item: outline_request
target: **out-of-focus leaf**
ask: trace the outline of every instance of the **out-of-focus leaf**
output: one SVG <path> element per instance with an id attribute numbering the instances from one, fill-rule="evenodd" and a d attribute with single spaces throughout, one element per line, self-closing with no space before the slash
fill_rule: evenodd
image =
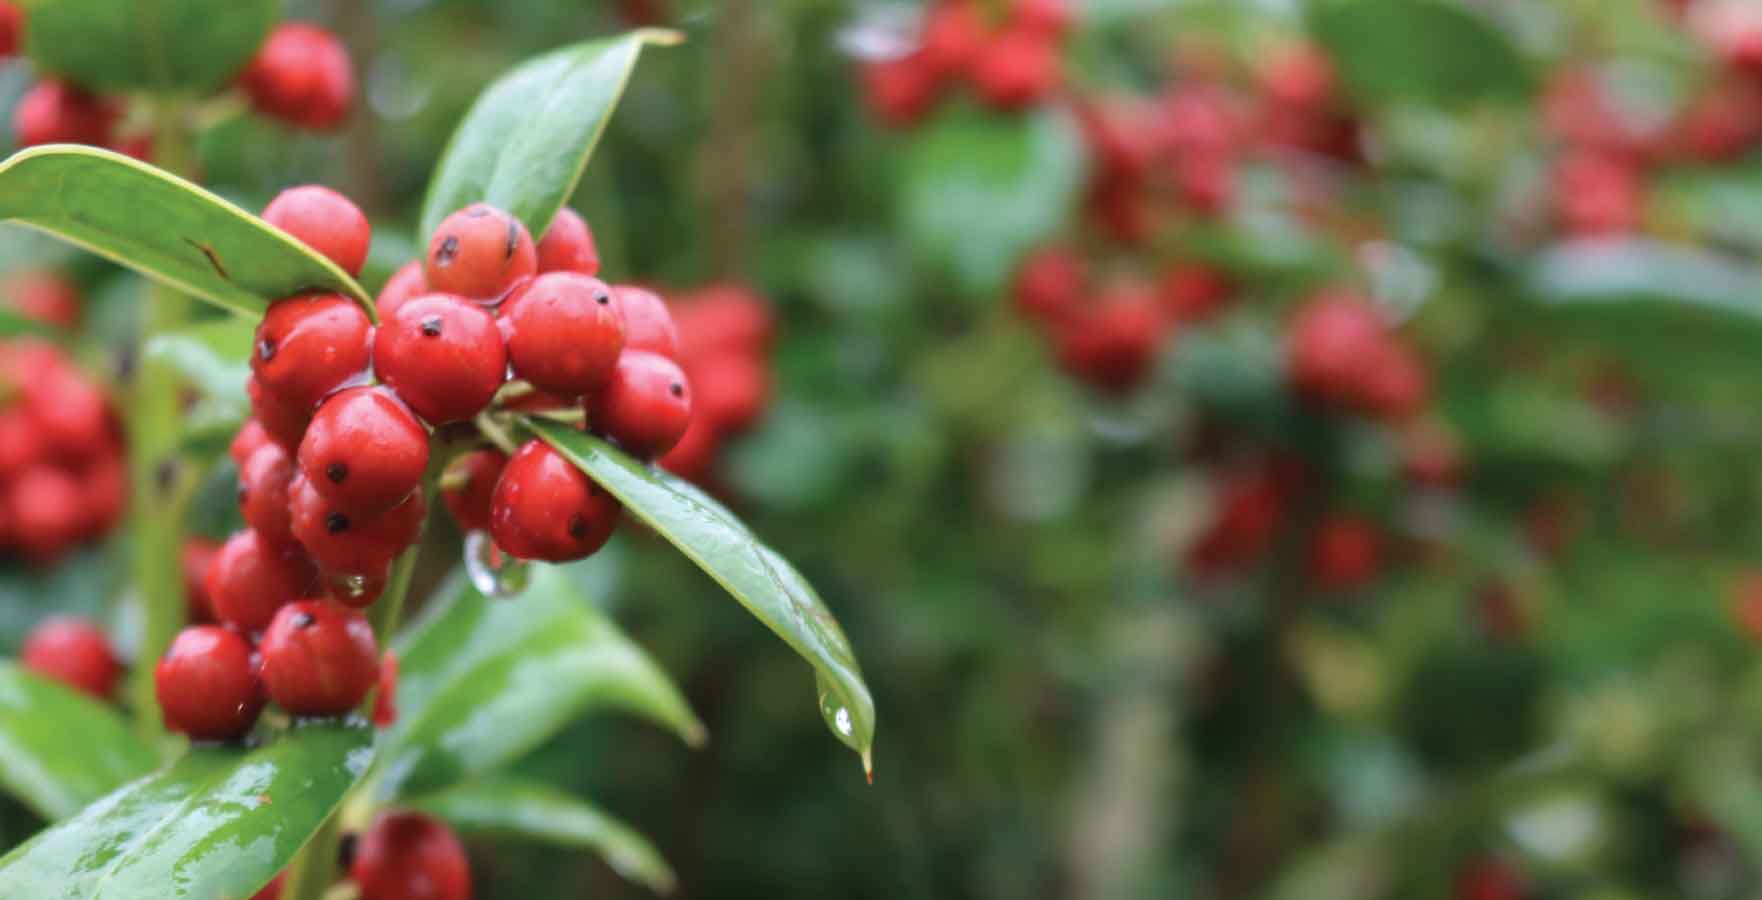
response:
<path id="1" fill-rule="evenodd" d="M 27 50 L 38 68 L 88 86 L 133 91 L 148 87 L 204 93 L 223 85 L 243 67 L 266 37 L 280 12 L 278 0 L 37 0 L 27 3 Z"/>
<path id="2" fill-rule="evenodd" d="M 458 127 L 436 169 L 423 205 L 420 235 L 430 235 L 446 215 L 474 202 L 486 202 L 511 213 L 539 236 L 573 192 L 645 46 L 671 46 L 683 39 L 675 32 L 643 28 L 621 36 L 568 46 L 519 65 L 487 88 Z"/>
<path id="3" fill-rule="evenodd" d="M 154 751 L 135 736 L 121 716 L 112 708 L 62 684 L 35 675 L 8 661 L 0 661 L 0 782 L 46 820 L 54 821 L 72 814 L 122 784 L 149 772 L 159 761 Z"/>
<path id="4" fill-rule="evenodd" d="M 824 603 L 794 567 L 761 542 L 731 512 L 688 483 L 664 471 L 641 464 L 596 437 L 555 423 L 532 421 L 529 426 L 618 499 L 626 509 L 674 545 L 814 667 L 821 714 L 835 735 L 863 757 L 865 770 L 869 770 L 874 728 L 874 705 L 848 640 Z"/>
<path id="5" fill-rule="evenodd" d="M 406 801 L 404 805 L 439 816 L 461 831 L 533 840 L 568 847 L 592 849 L 623 877 L 662 893 L 670 893 L 676 883 L 674 873 L 654 846 L 634 829 L 589 803 L 541 783 L 499 777 L 491 781 L 474 782 Z"/>
<path id="6" fill-rule="evenodd" d="M 201 392 L 201 400 L 185 417 L 184 423 L 187 439 L 207 443 L 227 439 L 251 412 L 245 385 L 249 372 L 249 360 L 255 325 L 245 318 L 231 317 L 202 323 L 179 331 L 154 335 L 143 347 L 143 358 L 171 366 Z"/>
<path id="7" fill-rule="evenodd" d="M 324 724 L 298 728 L 259 748 L 197 747 L 171 766 L 117 789 L 60 824 L 41 833 L 0 860 L 0 896 L 52 900 L 138 900 L 145 897 L 178 900 L 227 900 L 250 897 L 287 864 L 365 771 L 372 757 L 369 729 L 359 725 Z"/>
<path id="8" fill-rule="evenodd" d="M 492 600 L 466 587 L 403 634 L 396 644 L 400 659 L 399 718 L 382 743 L 386 795 L 433 790 L 507 763 L 535 747 L 580 713 L 601 706 L 622 709 L 655 721 L 694 745 L 703 739 L 703 728 L 678 690 L 652 660 L 601 613 L 578 596 L 566 571 L 541 565 L 529 589 L 516 600 Z"/>
<path id="9" fill-rule="evenodd" d="M 915 134 L 904 158 L 900 194 L 901 227 L 915 255 L 951 278 L 968 294 L 990 296 L 1003 286 L 1019 259 L 1034 246 L 1053 237 L 1069 218 L 1084 176 L 1085 154 L 1074 124 L 1064 114 L 1048 109 L 1025 115 L 996 116 L 961 107 L 936 119 Z"/>
<path id="10" fill-rule="evenodd" d="M 275 299 L 308 290 L 336 291 L 354 297 L 373 316 L 371 299 L 349 275 L 314 250 L 248 212 L 197 185 L 126 156 L 91 146 L 51 145 L 21 151 L 0 164 L 0 218 L 44 231 L 184 292 L 255 318 Z"/>
<path id="11" fill-rule="evenodd" d="M 1328 49 L 1349 92 L 1377 102 L 1404 101 L 1451 104 L 1490 99 L 1520 99 L 1529 93 L 1532 81 L 1525 62 L 1512 42 L 1491 22 L 1460 4 L 1435 0 L 1328 0 L 1311 5 L 1308 24 L 1313 35 Z"/>
<path id="12" fill-rule="evenodd" d="M 60 565 L 44 569 L 13 560 L 0 565 L 0 653 L 15 652 L 31 629 L 44 618 L 56 614 L 94 617 L 101 614 L 111 596 L 125 586 L 127 577 L 122 554 L 101 547 L 76 552 L 65 558 Z"/>

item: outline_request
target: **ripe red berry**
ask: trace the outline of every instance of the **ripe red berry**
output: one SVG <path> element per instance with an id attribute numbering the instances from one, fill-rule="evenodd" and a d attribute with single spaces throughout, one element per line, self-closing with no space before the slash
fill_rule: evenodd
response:
<path id="1" fill-rule="evenodd" d="M 624 345 L 626 349 L 652 352 L 677 360 L 680 352 L 679 336 L 672 314 L 659 294 L 645 288 L 633 285 L 622 285 L 612 288 L 624 325 Z"/>
<path id="2" fill-rule="evenodd" d="M 274 545 L 254 531 L 247 529 L 231 535 L 210 563 L 203 585 L 217 620 L 247 632 L 259 631 L 266 627 L 277 610 L 287 603 L 309 595 L 318 587 L 317 571 L 301 548 Z"/>
<path id="3" fill-rule="evenodd" d="M 1094 306 L 1060 325 L 1057 335 L 1059 363 L 1068 373 L 1105 391 L 1120 393 L 1133 389 L 1149 375 L 1158 350 L 1169 328 L 1154 295 L 1146 286 L 1123 285 L 1114 288 L 1096 301 Z"/>
<path id="4" fill-rule="evenodd" d="M 119 113 L 115 104 L 70 83 L 57 80 L 44 80 L 31 87 L 19 101 L 14 113 L 13 124 L 19 146 L 28 146 L 53 143 L 74 143 L 102 146 L 107 144 Z"/>
<path id="5" fill-rule="evenodd" d="M 314 293 L 293 296 L 272 303 L 256 330 L 251 367 L 262 388 L 291 409 L 310 411 L 327 395 L 350 382 L 361 378 L 368 367 L 371 325 L 364 311 L 354 300 L 339 294 Z M 273 424 L 259 414 L 266 427 Z"/>
<path id="6" fill-rule="evenodd" d="M 865 96 L 869 107 L 884 124 L 900 128 L 912 126 L 922 120 L 936 102 L 940 84 L 933 70 L 924 62 L 918 53 L 903 57 L 871 61 L 863 65 L 861 73 Z"/>
<path id="7" fill-rule="evenodd" d="M 520 288 L 503 307 L 501 319 L 513 372 L 542 391 L 568 397 L 589 395 L 606 386 L 625 346 L 625 323 L 609 287 L 595 278 L 568 272 L 554 272 L 539 276 Z"/>
<path id="8" fill-rule="evenodd" d="M 39 465 L 27 470 L 11 483 L 6 498 L 8 517 L 19 550 L 28 559 L 41 565 L 51 563 L 65 552 L 81 533 L 83 499 L 79 484 L 66 472 L 53 466 Z"/>
<path id="9" fill-rule="evenodd" d="M 109 697 L 121 672 L 121 665 L 115 656 L 103 631 L 90 621 L 69 617 L 56 617 L 44 621 L 31 631 L 21 648 L 20 661 L 25 668 L 101 699 Z"/>
<path id="10" fill-rule="evenodd" d="M 1060 37 L 1070 29 L 1075 17 L 1068 0 L 1015 0 L 1011 10 L 1011 21 L 1020 28 L 1054 37 Z"/>
<path id="11" fill-rule="evenodd" d="M 389 812 L 381 815 L 360 838 L 349 874 L 360 890 L 363 900 L 468 900 L 471 896 L 470 873 L 464 848 L 448 827 L 439 820 L 414 812 Z"/>
<path id="12" fill-rule="evenodd" d="M 536 247 L 539 272 L 568 271 L 590 276 L 598 274 L 601 262 L 591 229 L 582 217 L 569 207 L 563 207 L 553 218 Z"/>
<path id="13" fill-rule="evenodd" d="M 1036 251 L 1023 262 L 1016 275 L 1014 297 L 1017 311 L 1029 320 L 1045 323 L 1060 321 L 1069 315 L 1078 303 L 1086 282 L 1086 267 L 1082 259 L 1073 249 L 1063 246 L 1051 246 Z"/>
<path id="14" fill-rule="evenodd" d="M 291 22 L 277 26 L 239 77 L 240 83 L 257 111 L 296 126 L 314 130 L 327 130 L 340 126 L 352 109 L 355 92 L 354 72 L 345 47 L 333 33 L 312 24 Z"/>
<path id="15" fill-rule="evenodd" d="M 154 670 L 156 694 L 166 727 L 197 740 L 228 740 L 242 737 L 252 729 L 265 701 L 259 664 L 248 642 L 241 635 L 220 626 L 202 625 L 187 628 L 176 637 Z"/>
<path id="16" fill-rule="evenodd" d="M 388 649 L 381 658 L 372 713 L 372 720 L 377 728 L 388 728 L 395 724 L 397 715 L 396 708 L 396 697 L 399 674 L 399 665 L 396 653 Z"/>
<path id="17" fill-rule="evenodd" d="M 274 879 L 252 896 L 251 900 L 280 900 L 285 874 L 278 874 Z"/>
<path id="18" fill-rule="evenodd" d="M 46 453 L 43 439 L 35 423 L 23 409 L 17 407 L 0 413 L 0 478 L 11 478 L 44 458 Z"/>
<path id="19" fill-rule="evenodd" d="M 1459 870 L 1455 879 L 1452 900 L 1522 900 L 1529 896 L 1529 890 L 1521 874 L 1511 866 L 1498 859 L 1489 857 L 1470 864 Z"/>
<path id="20" fill-rule="evenodd" d="M 228 452 L 231 459 L 242 470 L 245 464 L 258 448 L 270 444 L 272 440 L 262 424 L 255 417 L 246 420 L 230 443 Z"/>
<path id="21" fill-rule="evenodd" d="M 237 460 L 240 452 L 251 448 L 254 440 L 246 433 L 254 423 L 263 434 L 264 440 L 272 442 L 291 452 L 297 450 L 311 417 L 310 409 L 293 406 L 264 388 L 254 373 L 246 381 L 247 394 L 251 402 L 253 417 L 240 432 L 229 451 Z"/>
<path id="22" fill-rule="evenodd" d="M 1165 312 L 1177 323 L 1194 323 L 1203 322 L 1213 317 L 1229 298 L 1234 288 L 1227 275 L 1215 267 L 1201 263 L 1177 264 L 1165 272 L 1158 285 L 1159 298 Z"/>
<path id="23" fill-rule="evenodd" d="M 383 578 L 394 558 L 418 538 L 427 509 L 426 499 L 420 491 L 412 492 L 407 499 L 388 510 L 373 514 L 357 514 L 344 510 L 315 490 L 307 477 L 297 475 L 290 487 L 293 529 L 301 544 L 325 572 L 332 576 L 352 576 L 364 578 L 369 584 Z M 372 589 L 355 592 L 336 590 L 339 599 L 356 606 L 368 605 L 378 597 Z"/>
<path id="24" fill-rule="evenodd" d="M 216 619 L 206 587 L 207 574 L 221 547 L 220 543 L 199 536 L 191 536 L 186 539 L 180 555 L 180 563 L 189 619 L 196 623 L 213 623 Z"/>
<path id="25" fill-rule="evenodd" d="M 463 298 L 444 294 L 429 294 L 406 301 L 376 331 L 373 348 L 375 371 L 413 411 L 429 422 L 437 425 L 471 418 L 488 405 L 504 381 L 508 367 L 508 352 L 494 316 L 483 308 Z"/>
<path id="26" fill-rule="evenodd" d="M 376 299 L 376 307 L 379 319 L 385 321 L 393 317 L 398 307 L 415 297 L 429 293 L 428 286 L 421 262 L 413 260 L 398 269 L 386 282 Z"/>
<path id="27" fill-rule="evenodd" d="M 424 262 L 424 272 L 431 289 L 480 301 L 498 301 L 522 280 L 537 272 L 537 256 L 533 241 L 525 226 L 508 213 L 484 203 L 475 203 L 444 218 L 430 240 Z"/>
<path id="28" fill-rule="evenodd" d="M 602 547 L 615 528 L 621 507 L 618 502 L 554 449 L 538 439 L 523 445 L 509 460 L 497 482 L 492 501 L 491 534 L 499 548 L 514 557 L 562 563 L 586 557 Z"/>
<path id="29" fill-rule="evenodd" d="M 689 480 L 700 480 L 708 474 L 721 448 L 724 435 L 701 416 L 694 416 L 686 432 L 672 450 L 662 457 L 657 463 L 664 469 Z"/>
<path id="30" fill-rule="evenodd" d="M 765 301 L 748 289 L 738 284 L 718 284 L 703 288 L 680 303 L 674 314 L 682 358 L 695 358 L 723 350 L 739 350 L 760 357 L 768 352 L 775 330 L 773 316 Z"/>
<path id="31" fill-rule="evenodd" d="M 73 474 L 80 484 L 82 493 L 80 539 L 92 539 L 102 537 L 117 523 L 127 504 L 129 489 L 127 469 L 120 454 L 101 454 L 74 470 Z"/>
<path id="32" fill-rule="evenodd" d="M 1307 302 L 1296 314 L 1289 327 L 1286 346 L 1287 379 L 1298 393 L 1312 400 L 1341 407 L 1351 407 L 1359 402 L 1376 361 L 1382 356 L 1387 340 L 1384 324 L 1370 304 L 1357 296 L 1341 292 L 1324 292 Z"/>
<path id="33" fill-rule="evenodd" d="M 691 403 L 692 418 L 701 417 L 725 435 L 743 432 L 757 423 L 768 406 L 771 392 L 770 374 L 763 361 L 751 354 L 735 351 L 721 351 L 692 359 L 687 370 L 693 392 Z"/>
<path id="34" fill-rule="evenodd" d="M 622 354 L 609 382 L 593 404 L 589 414 L 589 423 L 595 432 L 611 439 L 635 456 L 646 459 L 666 454 L 684 434 L 692 416 L 692 401 L 689 383 L 683 371 L 669 359 L 658 354 L 635 351 Z"/>
<path id="35" fill-rule="evenodd" d="M 1561 227 L 1571 236 L 1586 238 L 1616 236 L 1636 231 L 1643 223 L 1645 202 L 1644 188 L 1639 174 L 1632 163 L 1607 155 L 1587 152 L 1573 154 L 1557 162 L 1553 175 L 1552 195 L 1556 198 Z"/>
<path id="36" fill-rule="evenodd" d="M 1423 410 L 1430 399 L 1430 377 L 1421 360 L 1408 345 L 1391 336 L 1386 338 L 1361 387 L 1360 407 L 1367 413 L 1391 420 L 1409 419 Z"/>
<path id="37" fill-rule="evenodd" d="M 496 483 L 507 461 L 506 455 L 497 450 L 486 448 L 469 453 L 452 463 L 442 478 L 442 499 L 462 531 L 487 531 L 490 526 L 492 501 Z"/>
<path id="38" fill-rule="evenodd" d="M 1338 516 L 1319 523 L 1310 545 L 1308 559 L 1308 573 L 1311 583 L 1318 589 L 1332 591 L 1347 590 L 1363 586 L 1375 578 L 1380 568 L 1381 558 L 1381 537 L 1373 522 L 1353 516 Z"/>
<path id="39" fill-rule="evenodd" d="M 295 716 L 334 716 L 347 713 L 360 704 L 379 678 L 378 647 L 368 620 L 360 613 L 329 602 L 307 600 L 286 605 L 276 615 L 261 639 L 262 675 L 270 699 Z"/>
<path id="40" fill-rule="evenodd" d="M 23 271 L 8 277 L 0 285 L 0 294 L 4 295 L 8 305 L 22 315 L 40 322 L 65 328 L 77 327 L 81 317 L 82 303 L 78 288 L 66 278 L 54 272 L 42 271 Z"/>
<path id="41" fill-rule="evenodd" d="M 24 31 L 24 13 L 18 4 L 9 0 L 0 0 L 0 56 L 15 56 L 21 47 Z"/>
<path id="42" fill-rule="evenodd" d="M 366 261 L 371 240 L 371 225 L 359 208 L 344 195 L 321 185 L 303 185 L 284 190 L 269 203 L 261 216 L 264 220 L 299 240 L 353 276 L 358 276 Z"/>
<path id="43" fill-rule="evenodd" d="M 428 433 L 414 415 L 386 390 L 361 386 L 340 392 L 325 402 L 308 427 L 297 454 L 300 469 L 318 492 L 347 513 L 365 516 L 376 515 L 400 503 L 419 486 L 429 459 Z"/>
<path id="44" fill-rule="evenodd" d="M 1056 45 L 1046 34 L 1020 28 L 1012 28 L 992 36 L 982 49 L 972 73 L 973 84 L 981 99 L 994 108 L 1005 110 L 1021 110 L 1047 99 L 1060 84 L 1062 73 Z"/>
<path id="45" fill-rule="evenodd" d="M 964 74 L 973 66 L 985 42 L 987 30 L 977 5 L 973 0 L 944 0 L 931 6 L 925 16 L 920 39 L 919 61 L 937 78 L 949 78 Z"/>
<path id="46" fill-rule="evenodd" d="M 25 410 L 38 430 L 48 454 L 64 460 L 84 460 L 111 445 L 114 434 L 114 422 L 107 400 L 100 389 L 79 372 L 64 364 L 46 369 L 28 384 L 24 393 Z"/>
<path id="47" fill-rule="evenodd" d="M 1193 212 L 1205 216 L 1217 216 L 1227 211 L 1234 200 L 1236 184 L 1236 164 L 1234 156 L 1222 153 L 1197 153 L 1184 156 L 1176 168 L 1177 192 L 1182 202 Z"/>
<path id="48" fill-rule="evenodd" d="M 295 541 L 291 528 L 289 500 L 289 484 L 295 472 L 294 461 L 281 446 L 270 443 L 259 448 L 240 470 L 238 499 L 243 519 L 252 530 L 273 545 L 284 548 L 294 546 Z"/>
<path id="49" fill-rule="evenodd" d="M 1229 477 L 1219 490 L 1210 524 L 1191 547 L 1187 557 L 1187 564 L 1202 575 L 1240 568 L 1259 559 L 1270 549 L 1288 505 L 1289 488 L 1270 466 L 1260 466 Z"/>

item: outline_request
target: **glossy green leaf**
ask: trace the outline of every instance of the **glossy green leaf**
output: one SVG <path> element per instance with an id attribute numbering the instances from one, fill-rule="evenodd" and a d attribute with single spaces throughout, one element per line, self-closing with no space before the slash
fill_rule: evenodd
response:
<path id="1" fill-rule="evenodd" d="M 1310 31 L 1329 51 L 1349 92 L 1370 100 L 1454 104 L 1487 99 L 1518 99 L 1527 95 L 1533 85 L 1527 66 L 1515 46 L 1494 24 L 1460 4 L 1435 0 L 1333 0 L 1312 5 L 1309 18 Z"/>
<path id="2" fill-rule="evenodd" d="M 160 761 L 153 750 L 132 733 L 126 721 L 113 709 L 55 681 L 39 677 L 8 661 L 0 661 L 0 784 L 45 819 L 54 821 L 72 814 L 122 784 L 149 772 Z"/>
<path id="3" fill-rule="evenodd" d="M 490 781 L 471 783 L 407 801 L 404 805 L 440 816 L 461 832 L 520 838 L 563 846 L 595 850 L 621 876 L 662 893 L 669 893 L 675 885 L 675 875 L 655 847 L 634 829 L 591 804 L 542 783 L 500 777 Z"/>
<path id="4" fill-rule="evenodd" d="M 118 153 L 85 146 L 51 145 L 23 150 L 0 164 L 0 217 L 47 232 L 184 292 L 256 318 L 273 300 L 306 290 L 336 291 L 356 298 L 373 316 L 371 299 L 357 283 L 333 263 L 257 217 L 197 185 Z"/>
<path id="5" fill-rule="evenodd" d="M 520 64 L 486 89 L 457 128 L 436 169 L 423 205 L 420 235 L 430 235 L 446 215 L 474 202 L 487 202 L 518 217 L 535 236 L 541 234 L 575 188 L 646 45 L 671 46 L 683 40 L 676 32 L 643 28 L 618 37 L 572 45 Z"/>
<path id="6" fill-rule="evenodd" d="M 1051 238 L 1068 221 L 1084 178 L 1084 150 L 1074 124 L 1062 113 L 1049 109 L 1026 115 L 999 116 L 961 108 L 937 118 L 915 134 L 905 156 L 900 199 L 901 226 L 915 256 L 952 279 L 969 295 L 990 297 L 1003 286 L 1022 256 L 1036 245 Z"/>
<path id="7" fill-rule="evenodd" d="M 821 713 L 836 736 L 862 756 L 866 772 L 869 768 L 875 722 L 873 702 L 849 642 L 833 615 L 807 582 L 788 562 L 764 545 L 725 508 L 688 483 L 662 470 L 642 465 L 600 439 L 558 423 L 530 421 L 530 427 L 620 500 L 627 510 L 672 543 L 814 667 Z"/>
<path id="8" fill-rule="evenodd" d="M 385 776 L 382 795 L 432 790 L 493 769 L 528 752 L 586 710 L 609 707 L 638 714 L 674 731 L 690 744 L 702 742 L 703 728 L 678 690 L 656 664 L 601 613 L 578 596 L 566 572 L 542 565 L 534 572 L 531 587 L 517 599 L 492 600 L 467 587 L 422 618 L 395 643 L 400 659 L 399 719 L 382 744 Z"/>
<path id="9" fill-rule="evenodd" d="M 231 900 L 250 896 L 281 870 L 364 773 L 372 757 L 369 728 L 324 723 L 296 729 L 259 748 L 199 747 L 167 768 L 118 789 L 0 859 L 0 896 L 50 900 Z"/>
<path id="10" fill-rule="evenodd" d="M 223 86 L 249 61 L 278 17 L 280 3 L 272 0 L 30 0 L 27 21 L 27 49 L 38 68 L 93 87 L 130 91 L 151 87 L 202 93 Z"/>
<path id="11" fill-rule="evenodd" d="M 248 359 L 254 337 L 254 322 L 244 318 L 230 317 L 206 322 L 176 331 L 155 335 L 142 347 L 143 358 L 173 367 L 202 397 L 183 419 L 187 439 L 211 443 L 210 438 L 220 437 L 227 439 L 251 413 L 245 383 L 250 373 Z"/>

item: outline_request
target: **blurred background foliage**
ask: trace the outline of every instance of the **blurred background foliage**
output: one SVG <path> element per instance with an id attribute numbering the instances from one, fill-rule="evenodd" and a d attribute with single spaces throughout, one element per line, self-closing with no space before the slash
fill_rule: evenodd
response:
<path id="1" fill-rule="evenodd" d="M 1641 119 L 1674 107 L 1713 78 L 1719 61 L 1650 0 L 1087 0 L 1065 55 L 1069 81 L 1095 92 L 1155 89 L 1171 60 L 1202 44 L 1250 66 L 1273 42 L 1308 33 L 1329 49 L 1376 144 L 1363 165 L 1327 170 L 1329 215 L 1291 216 L 1289 172 L 1248 166 L 1234 213 L 1183 235 L 1179 253 L 1221 266 L 1241 288 L 1230 312 L 1169 339 L 1147 383 L 1121 398 L 1068 379 L 1005 300 L 1016 265 L 1033 246 L 1074 235 L 1090 161 L 1074 118 L 1057 105 L 1007 117 L 957 99 L 905 133 L 883 129 L 865 106 L 851 47 L 899 5 L 831 0 L 674 0 L 663 17 L 688 43 L 646 57 L 573 205 L 595 226 L 610 277 L 678 289 L 737 279 L 771 300 L 781 322 L 768 417 L 721 461 L 718 491 L 820 588 L 853 640 L 881 714 L 873 787 L 804 712 L 801 663 L 676 555 L 633 527 L 576 571 L 595 597 L 676 676 L 712 735 L 696 752 L 647 725 L 596 718 L 576 723 L 519 767 L 597 800 L 650 836 L 680 872 L 679 897 L 1405 897 L 1740 898 L 1762 891 L 1761 615 L 1744 580 L 1762 551 L 1762 416 L 1753 402 L 1762 373 L 1762 172 L 1748 153 L 1714 163 L 1673 161 L 1650 173 L 1644 227 L 1612 249 L 1561 244 L 1526 211 L 1550 190 L 1538 111 L 1550 73 L 1590 59 Z M 338 29 L 356 56 L 365 110 L 340 137 L 296 136 L 222 106 L 200 148 L 208 184 L 253 209 L 288 185 L 317 180 L 345 190 L 375 218 L 370 288 L 413 255 L 420 192 L 447 136 L 482 85 L 521 56 L 628 26 L 626 4 L 551 0 L 306 0 L 287 11 Z M 1286 312 L 1320 285 L 1357 282 L 1406 323 L 1468 473 L 1450 490 L 1413 490 L 1402 474 L 1402 434 L 1368 422 L 1314 415 L 1285 396 L 1280 343 Z M 1292 507 L 1270 560 L 1224 579 L 1196 577 L 1182 562 L 1244 450 L 1305 456 L 1329 499 L 1382 522 L 1391 545 L 1373 583 L 1342 596 L 1311 591 L 1301 575 L 1304 531 L 1322 510 Z M 479 840 L 472 848 L 480 898 L 640 897 L 644 893 L 584 854 Z M 93 612 L 119 591 L 112 546 L 43 572 L 15 569 L 0 581 L 0 641 L 10 646 L 49 608 Z M 63 265 L 88 288 L 89 361 L 123 366 L 136 279 L 22 235 L 4 246 L 5 267 Z M 224 462 L 197 530 L 222 537 L 235 523 Z M 433 534 L 424 583 L 443 577 L 457 536 Z M 9 846 L 36 826 L 21 809 L 4 807 L 0 836 Z M 29 79 L 15 64 L 0 77 L 8 105 Z"/>

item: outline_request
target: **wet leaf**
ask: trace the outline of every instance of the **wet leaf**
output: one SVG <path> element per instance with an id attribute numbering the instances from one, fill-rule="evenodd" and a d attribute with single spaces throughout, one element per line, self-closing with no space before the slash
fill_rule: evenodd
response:
<path id="1" fill-rule="evenodd" d="M 152 770 L 159 761 L 155 751 L 136 737 L 118 711 L 62 684 L 34 675 L 11 661 L 0 661 L 0 783 L 46 820 L 55 821 L 70 815 L 122 784 Z"/>

